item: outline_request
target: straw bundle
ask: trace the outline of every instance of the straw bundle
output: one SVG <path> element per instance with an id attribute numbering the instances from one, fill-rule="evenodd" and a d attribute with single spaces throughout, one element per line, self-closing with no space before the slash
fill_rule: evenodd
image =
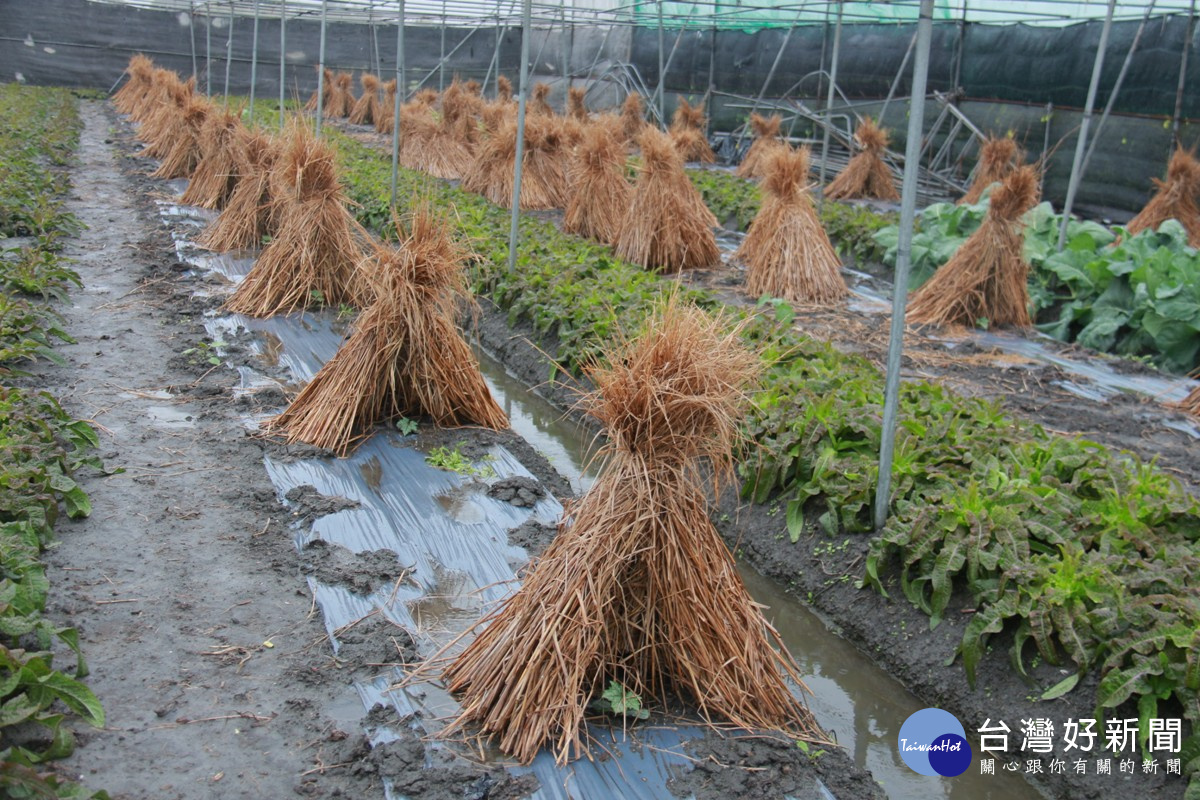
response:
<path id="1" fill-rule="evenodd" d="M 973 204 L 978 203 L 985 189 L 992 184 L 1001 181 L 1022 163 L 1022 156 L 1015 141 L 1007 137 L 988 137 L 982 145 L 980 151 L 980 156 L 973 182 L 964 196 L 958 200 L 958 204 Z"/>
<path id="2" fill-rule="evenodd" d="M 846 295 L 847 288 L 840 271 L 841 262 L 821 225 L 808 193 L 809 152 L 807 148 L 793 149 L 786 145 L 779 145 L 768 155 L 763 185 L 764 201 L 747 235 L 733 256 L 747 265 L 747 291 L 754 296 L 769 295 L 800 303 L 829 303 Z"/>
<path id="3" fill-rule="evenodd" d="M 506 77 L 502 75 L 498 75 L 496 79 L 496 99 L 507 103 L 513 99 L 513 91 L 511 81 Z"/>
<path id="4" fill-rule="evenodd" d="M 379 116 L 383 113 L 379 98 L 380 80 L 374 74 L 365 73 L 359 77 L 363 92 L 352 108 L 348 120 L 351 124 L 362 125 L 374 125 Z"/>
<path id="5" fill-rule="evenodd" d="M 148 95 L 144 113 L 137 118 L 141 123 L 138 133 L 139 138 L 147 143 L 140 155 L 160 159 L 165 158 L 178 138 L 180 125 L 185 111 L 191 104 L 207 102 L 204 98 L 196 97 L 194 93 L 194 80 L 183 83 L 172 73 L 161 71 L 157 80 L 158 87 L 152 94 Z"/>
<path id="6" fill-rule="evenodd" d="M 772 152 L 784 144 L 779 137 L 782 119 L 777 113 L 767 118 L 752 112 L 749 123 L 754 133 L 754 141 L 736 170 L 736 176 L 748 179 L 763 177 L 764 168 Z"/>
<path id="7" fill-rule="evenodd" d="M 568 197 L 565 161 L 567 154 L 562 135 L 554 121 L 543 116 L 526 119 L 524 160 L 520 202 L 521 209 L 547 209 L 564 207 Z M 515 166 L 517 127 L 514 119 L 503 123 L 501 128 L 478 145 L 471 168 L 464 176 L 461 186 L 465 190 L 481 194 L 497 205 L 511 208 Z"/>
<path id="8" fill-rule="evenodd" d="M 175 137 L 169 149 L 158 168 L 151 173 L 151 177 L 169 179 L 190 177 L 195 170 L 202 156 L 200 141 L 201 130 L 212 109 L 207 100 L 199 99 L 188 99 L 182 112 L 179 126 L 175 132 Z"/>
<path id="9" fill-rule="evenodd" d="M 485 102 L 480 95 L 455 81 L 444 92 L 441 99 L 441 118 L 440 132 L 444 138 L 455 141 L 453 145 L 446 145 L 455 151 L 466 150 L 468 163 L 470 151 L 479 138 L 479 131 L 476 121 L 482 112 Z M 460 177 L 466 166 L 463 166 L 454 177 Z"/>
<path id="10" fill-rule="evenodd" d="M 276 160 L 270 181 L 272 224 L 277 225 L 275 235 L 225 306 L 229 310 L 260 318 L 321 303 L 336 306 L 344 302 L 361 308 L 370 299 L 369 290 L 354 271 L 367 236 L 348 211 L 336 173 L 335 154 L 328 144 L 316 138 L 305 125 L 293 124 L 286 147 Z"/>
<path id="11" fill-rule="evenodd" d="M 597 388 L 585 398 L 584 408 L 606 428 L 602 471 L 590 491 L 569 509 L 550 548 L 531 567 L 521 588 L 477 626 L 478 635 L 442 673 L 448 689 L 458 696 L 462 710 L 441 735 L 472 729 L 523 763 L 529 763 L 547 743 L 559 764 L 587 752 L 581 728 L 587 704 L 615 679 L 649 703 L 665 705 L 672 694 L 693 703 L 705 723 L 724 720 L 744 729 L 783 729 L 807 739 L 821 735 L 809 711 L 791 692 L 788 681 L 801 685 L 798 669 L 742 584 L 733 559 L 707 516 L 704 472 L 711 465 L 718 483 L 732 477 L 731 455 L 747 385 L 757 373 L 758 359 L 738 345 L 737 331 L 727 331 L 725 322 L 672 298 L 649 321 L 640 339 L 620 341 L 609 354 L 609 366 L 592 365 L 589 374 Z"/>
<path id="12" fill-rule="evenodd" d="M 442 179 L 458 179 L 471 169 L 474 159 L 470 149 L 464 142 L 468 134 L 460 132 L 456 133 L 448 128 L 445 116 L 439 124 L 429 113 L 417 112 L 406 116 L 402 116 L 402 138 L 399 159 L 402 165 L 409 169 L 420 170 Z M 462 117 L 457 126 L 470 125 L 470 118 Z"/>
<path id="13" fill-rule="evenodd" d="M 348 117 L 352 111 L 355 101 L 352 91 L 353 76 L 349 73 L 338 73 L 335 77 L 328 97 L 323 109 L 323 114 L 326 118 L 337 119 Z"/>
<path id="14" fill-rule="evenodd" d="M 323 100 L 321 104 L 323 108 L 328 108 L 330 103 L 331 97 L 335 89 L 335 76 L 331 69 L 325 68 L 323 72 L 322 90 Z M 317 91 L 314 91 L 304 106 L 305 111 L 313 112 L 317 111 L 319 96 Z M 322 69 L 317 66 L 318 72 Z"/>
<path id="15" fill-rule="evenodd" d="M 383 83 L 384 99 L 379 114 L 374 121 L 375 130 L 379 133 L 383 134 L 392 132 L 394 128 L 394 112 L 397 87 L 397 81 L 393 79 Z"/>
<path id="16" fill-rule="evenodd" d="M 992 325 L 1030 326 L 1027 278 L 1029 265 L 1024 257 L 1023 214 L 1035 205 L 1039 196 L 1038 174 L 1034 166 L 1026 165 L 1015 170 L 992 192 L 986 217 L 980 227 L 936 273 L 915 294 L 910 302 L 907 319 L 910 323 L 943 325 L 958 324 L 974 327 L 982 318 Z"/>
<path id="17" fill-rule="evenodd" d="M 1127 234 L 1133 235 L 1145 229 L 1156 230 L 1166 219 L 1176 219 L 1187 231 L 1189 243 L 1192 247 L 1200 248 L 1200 209 L 1197 205 L 1197 198 L 1200 194 L 1200 164 L 1193 154 L 1178 148 L 1170 160 L 1166 182 L 1154 178 L 1157 193 L 1126 227 Z"/>
<path id="18" fill-rule="evenodd" d="M 684 171 L 683 162 L 666 135 L 648 126 L 638 140 L 642 153 L 642 162 L 631 201 L 628 205 L 616 244 L 616 255 L 648 269 L 670 272 L 712 266 L 719 262 L 719 252 L 713 231 L 715 219 Z"/>
<path id="19" fill-rule="evenodd" d="M 535 115 L 552 116 L 555 114 L 554 110 L 547 101 L 551 88 L 548 84 L 539 82 L 533 86 L 532 93 L 528 101 L 528 113 Z"/>
<path id="20" fill-rule="evenodd" d="M 464 271 L 465 254 L 452 241 L 445 225 L 437 223 L 430 211 L 421 211 L 414 217 L 412 234 L 398 249 L 379 244 L 358 268 L 373 276 L 375 300 L 365 309 L 333 358 L 329 360 L 282 414 L 268 422 L 268 429 L 284 434 L 289 442 L 304 442 L 345 455 L 356 441 L 368 436 L 373 425 L 403 416 L 429 415 L 438 426 L 479 425 L 498 430 L 508 428 L 508 419 L 490 394 L 474 356 L 454 323 L 460 302 L 470 298 Z"/>
<path id="21" fill-rule="evenodd" d="M 589 118 L 585 100 L 587 92 L 586 87 L 570 87 L 568 90 L 567 102 L 568 116 L 582 123 L 587 122 Z"/>
<path id="22" fill-rule="evenodd" d="M 564 228 L 567 232 L 595 239 L 610 245 L 616 241 L 625 212 L 631 201 L 632 189 L 625 177 L 625 150 L 606 126 L 588 126 L 571 162 L 569 189 L 570 195 L 565 211 Z"/>
<path id="23" fill-rule="evenodd" d="M 624 141 L 628 144 L 636 141 L 648 124 L 644 116 L 644 103 L 640 94 L 633 92 L 628 95 L 622 105 L 620 114 L 621 130 L 621 135 Z"/>
<path id="24" fill-rule="evenodd" d="M 238 150 L 243 142 L 244 129 L 239 114 L 215 109 L 207 115 L 199 135 L 199 145 L 202 156 L 192 175 L 187 188 L 180 199 L 180 203 L 218 210 L 224 208 L 236 187 L 240 174 L 237 168 Z"/>
<path id="25" fill-rule="evenodd" d="M 869 198 L 898 201 L 899 197 L 890 171 L 881 157 L 889 142 L 887 131 L 878 127 L 869 117 L 863 119 L 854 137 L 863 150 L 853 157 L 844 169 L 826 188 L 824 194 L 826 199 L 839 200 L 857 198 Z"/>
<path id="26" fill-rule="evenodd" d="M 670 136 L 672 144 L 685 162 L 715 163 L 716 158 L 703 132 L 697 129 L 689 127 L 670 131 Z"/>
<path id="27" fill-rule="evenodd" d="M 1174 406 L 1188 414 L 1196 417 L 1200 417 L 1200 387 L 1192 389 L 1186 397 Z"/>
<path id="28" fill-rule="evenodd" d="M 680 97 L 674 113 L 670 129 L 671 131 L 691 129 L 703 129 L 705 125 L 704 108 L 703 102 L 693 107 L 686 98 Z"/>
<path id="29" fill-rule="evenodd" d="M 260 246 L 264 236 L 275 231 L 270 221 L 271 214 L 270 176 L 277 154 L 275 140 L 269 135 L 261 133 L 245 133 L 241 144 L 236 151 L 238 158 L 236 169 L 239 179 L 223 211 L 195 241 L 199 246 L 218 252 L 256 248 Z"/>
<path id="30" fill-rule="evenodd" d="M 130 114 L 139 105 L 146 93 L 151 87 L 154 76 L 154 67 L 151 59 L 139 53 L 131 56 L 126 71 L 129 77 L 128 81 L 112 95 L 112 101 L 115 108 L 122 113 Z"/>
<path id="31" fill-rule="evenodd" d="M 476 97 L 482 98 L 482 84 L 478 81 L 472 79 L 465 82 L 464 87 L 465 91 L 469 94 Z"/>

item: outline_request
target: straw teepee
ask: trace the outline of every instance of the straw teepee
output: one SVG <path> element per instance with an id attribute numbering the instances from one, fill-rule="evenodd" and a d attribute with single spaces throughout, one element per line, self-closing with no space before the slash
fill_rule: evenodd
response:
<path id="1" fill-rule="evenodd" d="M 644 267 L 670 273 L 682 270 L 708 267 L 719 263 L 719 251 L 713 230 L 716 221 L 684 171 L 683 161 L 666 135 L 648 126 L 638 139 L 642 155 L 642 161 L 631 201 L 627 208 L 616 244 L 616 255 Z"/>
<path id="2" fill-rule="evenodd" d="M 327 143 L 316 138 L 308 127 L 297 122 L 290 127 L 288 143 L 276 160 L 270 182 L 274 236 L 225 306 L 228 310 L 260 318 L 312 306 L 348 304 L 362 308 L 370 298 L 369 289 L 354 270 L 369 237 L 350 214 L 336 172 L 335 153 Z"/>
<path id="3" fill-rule="evenodd" d="M 505 75 L 498 75 L 496 79 L 496 100 L 507 103 L 513 100 L 513 90 L 511 82 Z"/>
<path id="4" fill-rule="evenodd" d="M 383 112 L 379 97 L 381 83 L 378 77 L 369 73 L 365 73 L 360 76 L 360 81 L 363 91 L 361 96 L 354 104 L 349 115 L 348 121 L 352 124 L 361 125 L 373 125 Z"/>
<path id="5" fill-rule="evenodd" d="M 669 132 L 673 144 L 685 162 L 715 163 L 716 159 L 705 135 L 706 121 L 703 102 L 693 107 L 686 99 L 680 97 Z"/>
<path id="6" fill-rule="evenodd" d="M 1035 166 L 1027 165 L 1014 170 L 991 194 L 987 214 L 981 226 L 955 253 L 914 295 L 909 304 L 907 319 L 910 323 L 944 325 L 955 324 L 973 327 L 985 318 L 992 327 L 1007 325 L 1025 327 L 1031 325 L 1027 281 L 1029 265 L 1024 256 L 1023 215 L 1037 203 L 1039 195 L 1039 177 Z"/>
<path id="7" fill-rule="evenodd" d="M 151 59 L 143 54 L 137 53 L 131 56 L 126 71 L 129 80 L 114 93 L 111 99 L 115 108 L 122 113 L 131 114 L 134 110 L 139 108 L 146 94 L 151 90 L 154 79 L 155 68 Z"/>
<path id="8" fill-rule="evenodd" d="M 551 88 L 548 84 L 539 82 L 534 85 L 531 95 L 528 100 L 528 113 L 534 115 L 554 116 L 555 112 L 548 102 L 548 98 Z"/>
<path id="9" fill-rule="evenodd" d="M 244 129 L 238 113 L 213 109 L 207 116 L 201 128 L 198 142 L 202 156 L 191 176 L 188 187 L 180 198 L 181 203 L 217 210 L 224 208 L 235 188 L 239 178 L 237 165 L 239 158 L 238 150 L 243 143 Z"/>
<path id="10" fill-rule="evenodd" d="M 589 119 L 588 111 L 585 100 L 587 92 L 586 87 L 579 86 L 568 88 L 567 105 L 568 116 L 581 123 L 586 123 Z"/>
<path id="11" fill-rule="evenodd" d="M 374 121 L 375 131 L 382 134 L 392 133 L 394 126 L 394 114 L 397 89 L 397 82 L 395 78 L 383 83 L 384 98 L 379 114 Z"/>
<path id="12" fill-rule="evenodd" d="M 352 90 L 353 76 L 349 73 L 336 73 L 333 83 L 333 87 L 323 110 L 324 117 L 332 119 L 348 118 L 356 102 Z"/>
<path id="13" fill-rule="evenodd" d="M 323 108 L 328 108 L 330 103 L 331 97 L 335 90 L 335 75 L 330 68 L 323 69 L 321 93 L 315 91 L 306 102 L 303 111 L 317 112 L 319 100 Z M 321 68 L 317 65 L 318 72 L 321 73 Z"/>
<path id="14" fill-rule="evenodd" d="M 736 170 L 736 176 L 749 179 L 762 177 L 766 162 L 771 152 L 783 144 L 779 137 L 782 121 L 781 115 L 776 114 L 766 117 L 753 112 L 750 116 L 749 124 L 754 133 L 754 140 L 749 149 Z"/>
<path id="15" fill-rule="evenodd" d="M 615 680 L 653 705 L 664 707 L 672 695 L 692 703 L 705 723 L 725 721 L 743 729 L 782 729 L 809 740 L 822 735 L 789 683 L 801 685 L 798 670 L 743 585 L 731 555 L 707 516 L 706 484 L 732 478 L 732 452 L 747 388 L 759 369 L 759 360 L 740 345 L 736 328 L 672 297 L 649 320 L 640 338 L 619 341 L 609 352 L 606 365 L 595 364 L 587 371 L 596 389 L 584 398 L 583 408 L 603 426 L 607 437 L 600 476 L 585 496 L 567 509 L 555 540 L 527 573 L 522 587 L 476 627 L 478 634 L 442 673 L 447 688 L 458 696 L 462 709 L 442 734 L 469 731 L 493 742 L 522 763 L 529 763 L 546 744 L 560 764 L 587 752 L 582 725 L 589 701 Z"/>
<path id="16" fill-rule="evenodd" d="M 454 324 L 461 302 L 470 299 L 464 268 L 466 254 L 452 241 L 446 224 L 436 222 L 431 211 L 419 210 L 413 218 L 411 235 L 397 248 L 378 244 L 358 268 L 372 278 L 374 300 L 357 319 L 352 330 L 339 349 L 281 415 L 268 422 L 268 428 L 285 436 L 289 442 L 304 442 L 345 455 L 354 442 L 368 435 L 375 424 L 404 416 L 428 415 L 440 426 L 478 425 L 497 430 L 507 429 L 508 420 L 489 392 L 473 353 Z"/>
<path id="17" fill-rule="evenodd" d="M 270 175 L 278 152 L 276 140 L 266 133 L 247 133 L 242 134 L 242 141 L 236 149 L 239 180 L 222 212 L 195 241 L 202 247 L 219 252 L 256 248 L 260 246 L 264 236 L 274 231 L 271 221 Z"/>
<path id="18" fill-rule="evenodd" d="M 172 141 L 158 168 L 150 174 L 153 177 L 165 179 L 186 178 L 191 176 L 200 162 L 202 155 L 200 140 L 201 132 L 210 113 L 213 109 L 207 99 L 188 97 L 178 115 L 178 126 L 174 129 Z"/>
<path id="19" fill-rule="evenodd" d="M 1156 230 L 1166 219 L 1176 219 L 1184 228 L 1188 235 L 1189 245 L 1200 249 L 1200 209 L 1197 205 L 1197 200 L 1200 195 L 1200 164 L 1193 153 L 1177 148 L 1169 163 L 1166 181 L 1153 180 L 1158 191 L 1137 216 L 1133 218 L 1126 227 L 1126 231 L 1130 236 L 1147 229 Z"/>
<path id="20" fill-rule="evenodd" d="M 1008 137 L 988 137 L 980 147 L 980 156 L 974 179 L 966 194 L 958 200 L 958 204 L 973 204 L 978 203 L 985 189 L 989 186 L 1002 180 L 1022 163 L 1022 155 L 1016 142 Z"/>
<path id="21" fill-rule="evenodd" d="M 625 176 L 625 150 L 607 126 L 596 125 L 585 128 L 582 141 L 577 146 L 571 163 L 569 188 L 570 196 L 566 207 L 563 227 L 567 232 L 592 238 L 610 245 L 616 241 L 625 212 L 632 198 L 632 189 Z"/>
<path id="22" fill-rule="evenodd" d="M 881 156 L 890 142 L 886 130 L 877 126 L 870 118 L 863 118 L 854 138 L 863 150 L 854 156 L 838 176 L 825 189 L 824 198 L 837 200 L 867 198 L 898 201 L 900 196 L 895 187 L 892 174 Z"/>
<path id="23" fill-rule="evenodd" d="M 630 144 L 634 143 L 642 133 L 649 125 L 645 118 L 645 108 L 642 96 L 636 92 L 631 92 L 623 102 L 619 117 L 621 127 L 620 132 L 625 143 Z"/>
<path id="24" fill-rule="evenodd" d="M 519 202 L 522 209 L 548 209 L 565 207 L 568 196 L 566 170 L 567 152 L 562 134 L 555 120 L 542 115 L 532 115 L 526 118 L 522 184 Z M 478 145 L 471 168 L 463 177 L 462 186 L 464 190 L 479 193 L 497 205 L 511 208 L 516 154 L 517 125 L 514 119 L 503 123 L 501 128 Z"/>
<path id="25" fill-rule="evenodd" d="M 747 264 L 747 291 L 754 296 L 769 295 L 795 302 L 827 304 L 845 296 L 847 288 L 840 271 L 841 263 L 820 222 L 808 193 L 809 152 L 807 148 L 793 149 L 784 144 L 773 149 L 766 159 L 762 206 L 734 257 Z"/>

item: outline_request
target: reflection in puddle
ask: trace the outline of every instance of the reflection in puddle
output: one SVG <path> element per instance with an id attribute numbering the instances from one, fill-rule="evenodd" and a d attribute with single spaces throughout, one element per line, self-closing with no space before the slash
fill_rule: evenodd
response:
<path id="1" fill-rule="evenodd" d="M 359 470 L 367 486 L 379 494 L 383 478 L 383 467 L 380 459 L 376 456 L 372 456 L 359 465 Z"/>
<path id="2" fill-rule="evenodd" d="M 480 484 L 466 484 L 434 497 L 440 507 L 455 521 L 466 524 L 479 524 L 486 520 L 486 515 L 483 507 L 471 498 L 477 496 L 481 494 Z"/>
<path id="3" fill-rule="evenodd" d="M 413 633 L 424 638 L 448 641 L 472 625 L 479 618 L 481 603 L 476 591 L 477 587 L 468 574 L 457 570 L 449 570 L 434 562 L 432 566 L 434 585 L 426 587 L 426 594 L 407 603 L 410 614 L 417 628 Z"/>

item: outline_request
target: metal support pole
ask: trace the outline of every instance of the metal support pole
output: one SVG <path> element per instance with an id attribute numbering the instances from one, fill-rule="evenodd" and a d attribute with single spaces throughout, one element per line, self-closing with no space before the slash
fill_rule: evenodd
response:
<path id="1" fill-rule="evenodd" d="M 279 86 L 279 121 L 281 131 L 284 126 L 285 95 L 286 73 L 286 0 L 282 1 L 280 11 L 280 63 Z"/>
<path id="2" fill-rule="evenodd" d="M 439 60 L 438 68 L 439 82 L 439 92 L 444 91 L 445 85 L 444 77 L 445 63 L 445 47 L 447 16 L 447 0 L 442 0 Z M 486 85 L 486 77 L 483 85 Z"/>
<path id="3" fill-rule="evenodd" d="M 1147 5 L 1145 12 L 1129 48 L 1113 87 L 1110 92 L 1105 108 L 1098 121 L 1093 135 L 1088 145 L 1081 167 L 1081 174 L 1085 174 L 1105 124 L 1112 111 L 1134 56 L 1138 48 L 1143 32 L 1156 4 L 1157 0 L 1151 0 Z"/>
<path id="4" fill-rule="evenodd" d="M 882 125 L 888 107 L 894 96 L 900 81 L 907 67 L 916 43 L 916 34 L 911 39 L 898 71 L 895 76 L 880 110 L 878 122 Z"/>
<path id="5" fill-rule="evenodd" d="M 901 212 L 888 353 L 878 481 L 874 506 L 874 523 L 877 530 L 884 526 L 889 516 L 891 472 L 893 462 L 901 363 L 911 250 L 919 174 L 919 158 L 923 131 L 924 111 L 932 27 L 933 0 L 921 0 L 911 97 L 901 198 Z"/>
<path id="6" fill-rule="evenodd" d="M 666 128 L 664 85 L 665 72 L 664 55 L 663 0 L 657 0 L 658 69 L 658 86 L 656 92 L 656 98 L 659 118 L 662 126 Z"/>
<path id="7" fill-rule="evenodd" d="M 962 16 L 958 22 L 957 27 L 958 36 L 953 71 L 953 80 L 951 90 L 957 90 L 961 83 L 961 71 L 964 54 L 965 44 L 965 38 L 966 20 L 968 12 L 968 4 L 967 0 L 963 0 Z"/>
<path id="8" fill-rule="evenodd" d="M 324 107 L 324 80 L 327 19 L 327 0 L 322 0 L 321 11 L 318 75 L 317 106 L 315 127 L 316 135 L 320 138 Z"/>
<path id="9" fill-rule="evenodd" d="M 1181 123 L 1184 91 L 1190 50 L 1196 23 L 1196 0 L 1190 2 L 1189 19 L 1181 55 L 1176 97 L 1171 129 L 1172 151 L 1180 145 L 1179 132 Z"/>
<path id="10" fill-rule="evenodd" d="M 1082 175 L 1082 164 L 1096 96 L 1116 4 L 1116 0 L 1109 0 L 1104 24 L 1101 33 L 1090 82 L 1083 119 L 1080 128 L 1073 161 L 1057 244 L 1057 250 L 1061 251 L 1065 244 L 1067 229 L 1074 201 Z"/>
<path id="11" fill-rule="evenodd" d="M 394 101 L 393 135 L 392 144 L 392 166 L 390 194 L 392 208 L 396 206 L 398 177 L 401 118 L 401 105 L 406 93 L 404 41 L 405 0 L 398 0 L 398 6 L 395 78 L 397 82 L 397 88 Z"/>
<path id="12" fill-rule="evenodd" d="M 565 109 L 565 97 L 567 88 L 570 86 L 570 74 L 568 45 L 567 41 L 569 36 L 567 25 L 565 5 L 565 0 L 560 0 L 560 20 L 563 28 L 560 41 L 560 50 L 562 58 L 563 79 L 565 84 L 564 93 L 564 111 Z"/>
<path id="13" fill-rule="evenodd" d="M 198 68 L 194 25 L 195 27 L 195 15 L 193 10 L 189 9 L 188 16 L 190 39 L 192 70 L 192 77 L 197 79 Z"/>
<path id="14" fill-rule="evenodd" d="M 211 97 L 211 38 L 212 20 L 210 12 L 210 2 L 205 2 L 206 48 L 205 91 L 206 96 Z"/>
<path id="15" fill-rule="evenodd" d="M 823 205 L 826 174 L 826 168 L 830 139 L 830 127 L 832 123 L 832 107 L 835 95 L 843 14 L 843 0 L 838 0 L 830 69 L 829 74 L 829 87 L 825 112 L 825 120 L 821 162 L 819 172 L 819 183 L 822 193 L 818 199 L 819 205 Z M 926 0 L 922 0 L 923 10 Z"/>
<path id="16" fill-rule="evenodd" d="M 253 36 L 251 58 L 251 72 L 249 98 L 249 121 L 252 126 L 254 115 L 257 74 L 258 38 L 259 30 L 259 7 L 258 0 L 254 0 L 253 7 Z"/>
<path id="17" fill-rule="evenodd" d="M 508 262 L 507 267 L 509 273 L 515 272 L 519 235 L 520 199 L 522 185 L 525 136 L 526 107 L 529 90 L 528 62 L 529 58 L 529 37 L 531 26 L 531 0 L 522 0 L 522 30 L 521 57 L 518 98 L 517 133 L 514 172 L 514 182 L 512 199 Z"/>
<path id="18" fill-rule="evenodd" d="M 497 0 L 496 7 L 496 38 L 492 61 L 496 68 L 494 92 L 498 94 L 500 71 L 500 50 L 505 28 L 501 26 L 501 8 L 502 0 Z M 490 63 L 489 68 L 488 75 L 490 78 L 492 66 Z M 485 87 L 488 79 L 485 76 Z"/>
<path id="19" fill-rule="evenodd" d="M 226 63 L 224 81 L 223 109 L 228 107 L 230 76 L 230 71 L 232 54 L 233 32 L 234 19 L 233 10 L 233 2 L 230 3 L 229 28 L 227 38 Z"/>

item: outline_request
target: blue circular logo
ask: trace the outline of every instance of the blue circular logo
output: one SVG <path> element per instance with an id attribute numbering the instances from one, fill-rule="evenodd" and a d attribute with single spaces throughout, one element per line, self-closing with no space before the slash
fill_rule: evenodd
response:
<path id="1" fill-rule="evenodd" d="M 898 737 L 898 749 L 904 763 L 916 773 L 929 776 L 955 777 L 966 771 L 970 765 L 973 755 L 972 748 L 966 740 L 964 727 L 951 713 L 936 708 L 926 708 L 912 714 L 901 727 Z"/>

